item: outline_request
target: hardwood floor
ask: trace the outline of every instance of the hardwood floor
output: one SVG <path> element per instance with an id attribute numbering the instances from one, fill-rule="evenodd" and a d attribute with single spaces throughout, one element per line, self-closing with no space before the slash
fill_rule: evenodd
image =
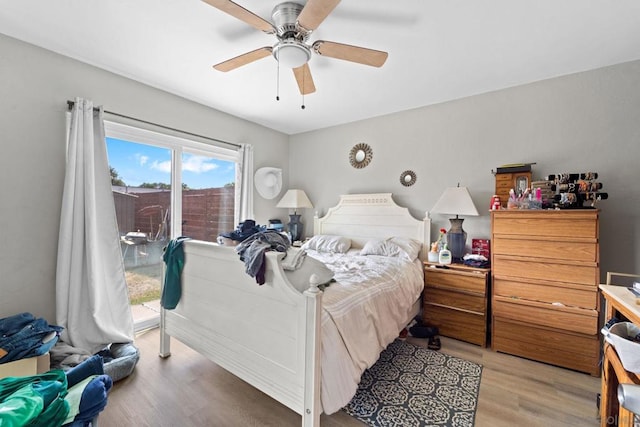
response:
<path id="1" fill-rule="evenodd" d="M 129 377 L 115 384 L 110 393 L 108 405 L 99 417 L 98 427 L 151 426 L 157 427 L 226 426 L 272 426 L 277 427 L 300 426 L 300 416 L 222 369 L 176 340 L 172 340 L 172 356 L 166 359 L 158 358 L 159 330 L 155 329 L 136 336 L 136 344 L 141 350 L 141 358 L 134 373 Z M 476 427 L 529 426 L 575 426 L 586 427 L 599 425 L 596 403 L 596 396 L 600 387 L 600 379 L 584 374 L 495 352 L 470 344 L 442 337 L 442 352 L 482 364 L 483 370 L 476 421 Z M 322 427 L 364 426 L 341 411 L 331 415 L 321 415 Z M 414 343 L 426 346 L 426 340 L 408 338 Z"/>

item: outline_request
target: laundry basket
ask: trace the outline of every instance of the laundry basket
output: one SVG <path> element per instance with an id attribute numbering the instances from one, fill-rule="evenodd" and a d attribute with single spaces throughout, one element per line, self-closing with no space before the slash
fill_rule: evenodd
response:
<path id="1" fill-rule="evenodd" d="M 609 328 L 603 328 L 602 331 L 606 341 L 614 347 L 625 370 L 634 373 L 640 374 L 640 341 L 635 341 L 636 336 L 640 335 L 640 328 L 631 322 L 617 322 Z"/>

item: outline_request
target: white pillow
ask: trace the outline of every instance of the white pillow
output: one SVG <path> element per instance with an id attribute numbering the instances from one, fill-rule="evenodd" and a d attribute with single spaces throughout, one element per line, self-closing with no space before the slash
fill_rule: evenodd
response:
<path id="1" fill-rule="evenodd" d="M 419 241 L 412 239 L 400 237 L 394 237 L 386 239 L 374 239 L 367 241 L 360 253 L 360 255 L 375 255 L 392 257 L 405 256 L 411 261 L 415 260 L 419 255 L 421 248 L 421 244 Z"/>
<path id="2" fill-rule="evenodd" d="M 415 260 L 419 255 L 422 248 L 422 243 L 419 241 L 414 239 L 403 237 L 391 237 L 390 241 L 400 247 L 401 250 L 405 252 L 409 259 L 411 261 Z"/>
<path id="3" fill-rule="evenodd" d="M 351 240 L 348 238 L 340 236 L 328 235 L 316 235 L 302 245 L 302 249 L 308 249 L 320 252 L 346 253 L 351 246 Z"/>
<path id="4" fill-rule="evenodd" d="M 392 257 L 398 257 L 401 253 L 401 248 L 387 239 L 383 240 L 379 239 L 371 239 L 366 242 L 364 246 L 360 252 L 360 255 L 364 256 L 369 255 L 374 255 Z"/>
<path id="5" fill-rule="evenodd" d="M 292 270 L 285 270 L 285 275 L 294 287 L 301 292 L 305 291 L 310 286 L 309 281 L 312 274 L 316 274 L 319 279 L 319 284 L 322 285 L 329 283 L 333 279 L 334 273 L 322 262 L 310 256 L 305 256 L 302 264 L 298 269 Z"/>

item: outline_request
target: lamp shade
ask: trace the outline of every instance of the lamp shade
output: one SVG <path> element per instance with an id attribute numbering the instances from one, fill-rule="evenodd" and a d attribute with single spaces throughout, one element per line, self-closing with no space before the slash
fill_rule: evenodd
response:
<path id="1" fill-rule="evenodd" d="M 459 187 L 451 187 L 446 189 L 434 206 L 431 211 L 432 213 L 458 215 L 469 216 L 478 216 L 479 214 L 475 206 L 467 188 L 457 186 Z"/>
<path id="2" fill-rule="evenodd" d="M 276 206 L 280 208 L 291 208 L 295 209 L 302 208 L 313 208 L 312 204 L 304 191 L 299 189 L 289 189 L 285 194 Z"/>

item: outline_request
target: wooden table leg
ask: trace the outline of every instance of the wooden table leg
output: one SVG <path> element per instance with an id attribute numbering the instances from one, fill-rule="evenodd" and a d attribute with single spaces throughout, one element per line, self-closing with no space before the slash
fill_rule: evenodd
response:
<path id="1" fill-rule="evenodd" d="M 617 397 L 618 380 L 613 366 L 610 360 L 610 345 L 605 343 L 603 363 L 601 387 L 600 406 L 600 416 L 601 420 L 600 425 L 602 427 L 613 426 L 617 425 L 619 408 Z"/>
<path id="2" fill-rule="evenodd" d="M 617 394 L 618 384 L 623 383 L 640 384 L 640 379 L 637 375 L 627 372 L 622 365 L 614 347 L 605 342 L 604 352 L 603 369 L 602 388 L 600 408 L 601 423 L 601 427 L 609 426 L 628 427 L 634 427 L 634 414 L 621 407 L 618 401 Z"/>

